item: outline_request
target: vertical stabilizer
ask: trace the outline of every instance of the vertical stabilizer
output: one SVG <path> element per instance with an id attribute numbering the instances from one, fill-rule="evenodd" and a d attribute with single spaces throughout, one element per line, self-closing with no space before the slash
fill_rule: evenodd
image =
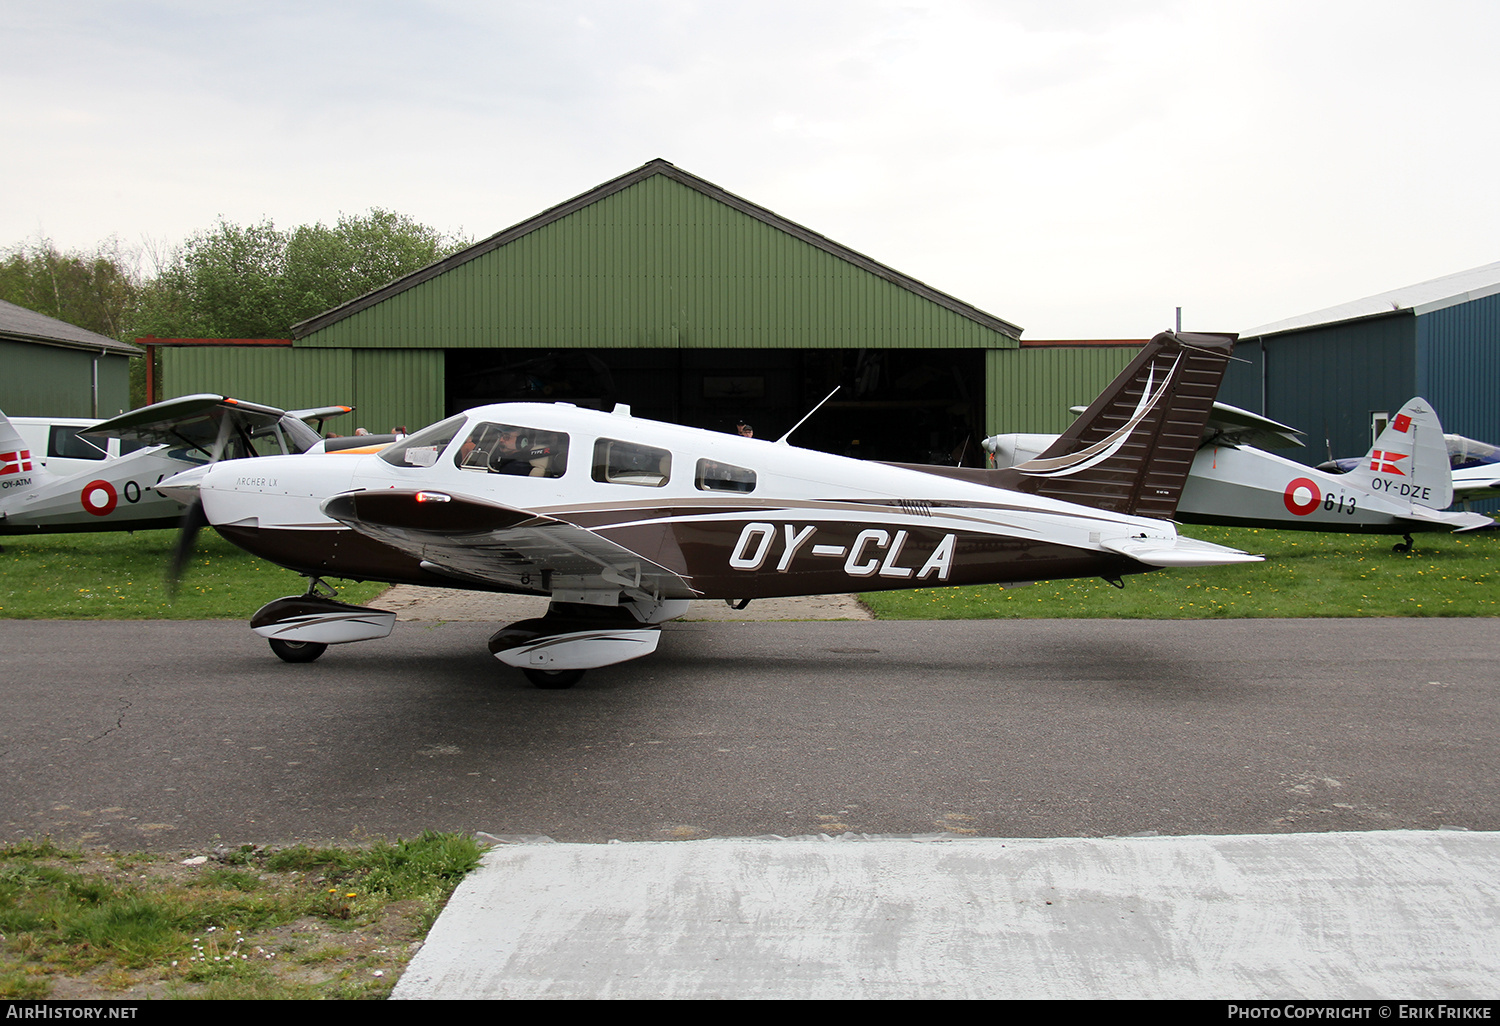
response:
<path id="1" fill-rule="evenodd" d="M 33 478 L 43 470 L 41 464 L 34 459 L 27 442 L 24 441 L 4 413 L 0 410 L 0 480 L 5 485 L 17 484 L 15 475 L 23 475 Z"/>
<path id="2" fill-rule="evenodd" d="M 1435 412 L 1423 398 L 1412 398 L 1388 423 L 1365 458 L 1345 476 L 1349 481 L 1378 495 L 1410 501 L 1415 504 L 1438 510 L 1446 509 L 1453 501 L 1452 469 L 1442 426 Z"/>
<path id="3" fill-rule="evenodd" d="M 1197 451 L 1236 337 L 1232 335 L 1164 332 L 1151 340 L 1131 363 L 1046 452 L 1005 472 L 1004 487 L 1119 513 L 1167 519 L 1172 518 Z"/>

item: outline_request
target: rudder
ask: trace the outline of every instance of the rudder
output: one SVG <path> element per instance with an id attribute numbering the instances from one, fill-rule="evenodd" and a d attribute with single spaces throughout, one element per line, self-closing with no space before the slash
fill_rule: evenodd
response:
<path id="1" fill-rule="evenodd" d="M 1156 336 L 1044 454 L 1001 473 L 1007 477 L 1003 485 L 1015 490 L 1120 513 L 1165 519 L 1173 517 L 1237 336 L 1164 332 Z"/>
<path id="2" fill-rule="evenodd" d="M 1453 486 L 1451 465 L 1441 423 L 1433 408 L 1423 398 L 1413 397 L 1387 424 L 1366 456 L 1346 476 L 1348 480 L 1376 494 L 1407 501 L 1436 510 L 1446 509 L 1453 502 Z"/>

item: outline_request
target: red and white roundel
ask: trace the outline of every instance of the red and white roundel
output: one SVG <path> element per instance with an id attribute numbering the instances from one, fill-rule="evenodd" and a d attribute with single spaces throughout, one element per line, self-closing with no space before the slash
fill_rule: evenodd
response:
<path id="1" fill-rule="evenodd" d="M 118 502 L 118 497 L 115 488 L 107 481 L 101 479 L 92 481 L 85 485 L 81 493 L 80 498 L 83 507 L 88 513 L 98 516 L 106 516 L 113 512 Z"/>
<path id="2" fill-rule="evenodd" d="M 1299 477 L 1289 482 L 1284 492 L 1284 503 L 1289 512 L 1298 516 L 1306 516 L 1317 508 L 1322 498 L 1317 483 L 1305 477 Z"/>

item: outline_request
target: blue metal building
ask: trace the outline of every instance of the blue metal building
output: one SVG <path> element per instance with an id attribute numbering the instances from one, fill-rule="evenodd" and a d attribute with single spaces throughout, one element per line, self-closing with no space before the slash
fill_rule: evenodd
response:
<path id="1" fill-rule="evenodd" d="M 1259 327 L 1243 334 L 1234 355 L 1247 363 L 1232 363 L 1221 392 L 1221 399 L 1307 431 L 1308 449 L 1282 454 L 1314 465 L 1328 458 L 1360 455 L 1367 451 L 1386 414 L 1393 414 L 1411 396 L 1427 398 L 1441 418 L 1445 431 L 1500 445 L 1500 262 Z"/>

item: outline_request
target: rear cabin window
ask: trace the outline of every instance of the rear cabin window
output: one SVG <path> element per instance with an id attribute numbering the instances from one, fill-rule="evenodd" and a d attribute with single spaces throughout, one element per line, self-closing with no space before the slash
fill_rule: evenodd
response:
<path id="1" fill-rule="evenodd" d="M 748 493 L 754 490 L 756 483 L 756 475 L 754 471 L 720 462 L 701 458 L 696 465 L 695 484 L 698 490 Z"/>
<path id="2" fill-rule="evenodd" d="M 596 481 L 654 487 L 664 486 L 671 477 L 671 453 L 666 450 L 629 442 L 600 438 L 595 443 L 592 477 Z"/>
<path id="3" fill-rule="evenodd" d="M 88 427 L 53 425 L 49 433 L 48 456 L 53 457 L 92 460 L 104 460 L 108 456 L 103 441 L 96 443 L 80 436 Z"/>
<path id="4" fill-rule="evenodd" d="M 485 422 L 477 425 L 464 440 L 454 458 L 456 465 L 463 470 L 507 475 L 555 478 L 562 476 L 566 470 L 569 438 L 565 433 L 540 430 L 522 425 Z"/>

